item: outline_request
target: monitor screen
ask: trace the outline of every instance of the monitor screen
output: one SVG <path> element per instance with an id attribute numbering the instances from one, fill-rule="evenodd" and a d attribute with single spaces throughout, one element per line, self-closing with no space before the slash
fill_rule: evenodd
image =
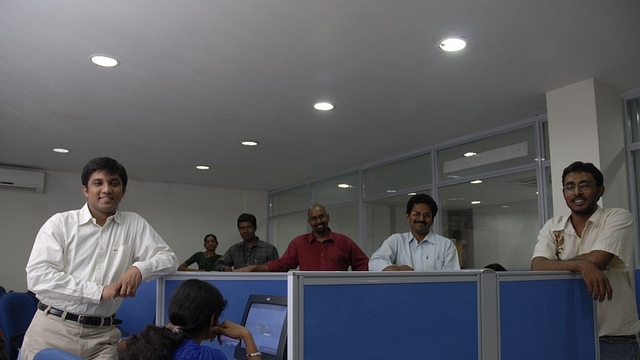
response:
<path id="1" fill-rule="evenodd" d="M 258 295 L 251 295 L 248 300 L 241 324 L 251 332 L 254 340 L 258 349 L 262 354 L 262 360 L 281 360 L 286 359 L 287 315 L 287 302 L 286 297 L 282 296 Z M 242 342 L 236 347 L 235 354 L 236 359 L 246 359 L 246 351 L 245 344 Z"/>

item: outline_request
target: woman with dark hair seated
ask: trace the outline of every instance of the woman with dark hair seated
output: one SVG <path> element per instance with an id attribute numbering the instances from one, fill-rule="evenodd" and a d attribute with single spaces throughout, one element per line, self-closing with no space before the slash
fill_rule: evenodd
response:
<path id="1" fill-rule="evenodd" d="M 257 348 L 251 333 L 246 328 L 226 320 L 219 325 L 219 318 L 227 303 L 215 286 L 201 280 L 191 279 L 180 284 L 171 296 L 168 308 L 169 323 L 162 327 L 151 325 L 146 326 L 141 333 L 130 337 L 120 355 L 121 360 L 227 360 L 226 355 L 220 350 L 212 347 L 200 345 L 203 340 L 218 338 L 223 334 L 230 337 L 242 340 L 246 347 L 248 360 L 261 360 L 261 354 Z"/>

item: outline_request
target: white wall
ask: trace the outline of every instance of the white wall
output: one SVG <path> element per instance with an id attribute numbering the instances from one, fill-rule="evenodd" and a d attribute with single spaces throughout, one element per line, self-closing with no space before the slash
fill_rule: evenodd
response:
<path id="1" fill-rule="evenodd" d="M 217 252 L 222 254 L 231 244 L 241 241 L 237 228 L 237 218 L 242 212 L 254 213 L 258 220 L 257 236 L 266 241 L 268 192 L 212 188 L 164 183 L 143 182 L 130 179 L 126 194 L 120 205 L 120 210 L 136 212 L 144 217 L 174 250 L 181 263 L 195 252 L 203 250 L 203 237 L 208 233 L 214 233 L 218 238 L 220 244 Z M 44 194 L 37 194 L 6 190 L 0 190 L 0 284 L 8 290 L 26 291 L 25 268 L 36 234 L 45 221 L 55 213 L 82 207 L 86 201 L 81 190 L 80 174 L 47 172 L 45 190 Z M 278 248 L 280 254 L 285 250 Z"/>

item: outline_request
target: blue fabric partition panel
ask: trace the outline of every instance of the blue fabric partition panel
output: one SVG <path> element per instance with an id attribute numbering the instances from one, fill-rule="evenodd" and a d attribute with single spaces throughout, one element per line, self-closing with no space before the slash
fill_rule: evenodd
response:
<path id="1" fill-rule="evenodd" d="M 251 273 L 234 274 L 214 273 L 194 276 L 190 272 L 188 276 L 173 275 L 165 278 L 163 286 L 164 286 L 164 323 L 168 322 L 168 317 L 167 312 L 170 296 L 179 284 L 185 280 L 195 278 L 211 283 L 218 288 L 228 303 L 226 308 L 223 312 L 220 321 L 228 320 L 237 323 L 241 322 L 247 301 L 250 295 L 256 294 L 282 296 L 287 296 L 287 281 L 286 274 L 276 274 L 280 276 L 274 277 L 274 275 L 268 276 L 261 276 L 266 274 L 249 274 Z M 202 341 L 203 345 L 215 347 L 220 349 L 227 355 L 228 359 L 234 359 L 234 353 L 235 347 L 225 344 L 219 345 L 216 341 L 212 342 L 206 341 Z"/>
<path id="2" fill-rule="evenodd" d="M 348 284 L 344 285 L 304 285 L 304 360 L 377 359 L 478 359 L 478 287 L 476 282 L 433 282 L 423 283 Z"/>
<path id="3" fill-rule="evenodd" d="M 501 360 L 541 359 L 550 360 L 573 360 L 596 359 L 596 341 L 594 309 L 594 302 L 587 294 L 587 288 L 583 279 L 578 276 L 571 278 L 543 280 L 501 281 L 499 275 L 499 297 Z"/>

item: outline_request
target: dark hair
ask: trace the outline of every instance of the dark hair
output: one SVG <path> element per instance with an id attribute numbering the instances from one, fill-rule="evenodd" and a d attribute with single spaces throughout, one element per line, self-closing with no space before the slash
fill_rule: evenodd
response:
<path id="1" fill-rule="evenodd" d="M 506 271 L 506 267 L 505 269 L 501 264 L 497 263 L 493 263 L 485 266 L 485 268 L 494 270 L 495 271 Z"/>
<path id="2" fill-rule="evenodd" d="M 82 185 L 86 187 L 91 176 L 95 171 L 103 171 L 109 174 L 117 174 L 122 182 L 123 187 L 127 187 L 128 177 L 126 171 L 123 165 L 122 165 L 115 160 L 111 158 L 105 157 L 99 157 L 91 160 L 84 166 L 81 176 Z"/>
<path id="3" fill-rule="evenodd" d="M 168 308 L 169 319 L 172 324 L 182 329 L 182 333 L 175 333 L 171 330 L 153 325 L 149 325 L 144 328 L 141 334 L 132 335 L 127 342 L 126 347 L 120 358 L 124 360 L 153 360 L 162 359 L 171 360 L 174 352 L 186 339 L 195 337 L 204 329 L 209 328 L 212 317 L 219 318 L 227 303 L 214 285 L 197 279 L 190 279 L 183 282 L 176 288 L 171 297 Z"/>
<path id="4" fill-rule="evenodd" d="M 243 222 L 250 222 L 256 230 L 257 228 L 257 221 L 255 216 L 251 214 L 245 213 L 244 213 L 240 215 L 237 220 L 237 224 L 238 228 L 240 227 L 240 223 Z"/>
<path id="5" fill-rule="evenodd" d="M 576 161 L 571 164 L 563 170 L 562 179 L 562 184 L 564 185 L 565 178 L 569 173 L 576 172 L 581 172 L 588 173 L 592 174 L 596 182 L 596 186 L 603 186 L 604 178 L 602 173 L 594 164 L 590 163 L 585 163 L 580 161 Z"/>
<path id="6" fill-rule="evenodd" d="M 215 239 L 216 243 L 218 242 L 217 237 L 213 234 L 207 234 L 206 236 L 205 234 L 204 241 L 206 244 L 206 239 L 211 236 Z"/>
<path id="7" fill-rule="evenodd" d="M 426 194 L 416 194 L 410 198 L 407 204 L 406 210 L 406 214 L 410 214 L 415 203 L 416 204 L 427 204 L 430 208 L 432 213 L 432 217 L 435 217 L 438 211 L 438 207 L 434 199 L 430 196 Z"/>

